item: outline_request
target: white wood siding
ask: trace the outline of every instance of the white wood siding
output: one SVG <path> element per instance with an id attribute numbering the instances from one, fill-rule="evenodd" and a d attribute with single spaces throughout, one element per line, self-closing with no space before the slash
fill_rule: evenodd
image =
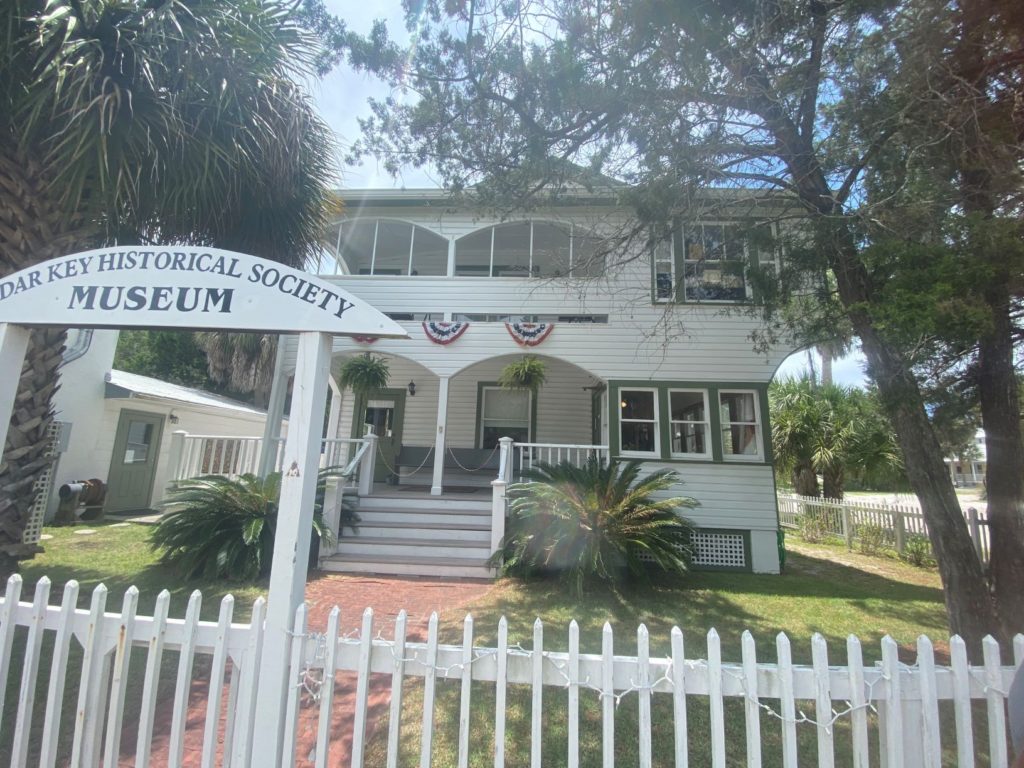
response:
<path id="1" fill-rule="evenodd" d="M 700 502 L 700 506 L 684 512 L 685 516 L 700 527 L 775 531 L 777 527 L 777 510 L 772 467 L 764 465 L 746 465 L 699 463 L 662 463 L 644 462 L 644 468 L 651 471 L 662 468 L 672 469 L 679 473 L 682 484 L 672 491 L 672 495 L 690 496 Z"/>
<path id="2" fill-rule="evenodd" d="M 451 376 L 472 364 L 503 355 L 533 354 L 569 362 L 602 379 L 769 382 L 785 355 L 776 352 L 767 357 L 753 353 L 749 336 L 754 326 L 737 317 L 722 317 L 698 326 L 687 326 L 687 334 L 669 338 L 656 327 L 645 332 L 634 322 L 615 322 L 604 325 L 558 324 L 547 340 L 537 347 L 526 350 L 515 343 L 502 323 L 473 323 L 461 338 L 449 345 L 434 344 L 427 339 L 419 322 L 399 323 L 411 334 L 408 340 L 381 340 L 373 346 L 373 352 L 398 355 L 418 362 L 437 375 Z M 342 336 L 334 340 L 335 354 L 366 351 L 364 347 Z M 294 339 L 286 340 L 290 366 L 294 366 Z"/>

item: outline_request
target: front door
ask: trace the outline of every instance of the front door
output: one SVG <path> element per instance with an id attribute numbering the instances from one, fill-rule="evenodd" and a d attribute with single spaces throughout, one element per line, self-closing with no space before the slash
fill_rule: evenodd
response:
<path id="1" fill-rule="evenodd" d="M 106 499 L 106 511 L 113 512 L 149 509 L 160 449 L 164 416 L 160 414 L 123 410 L 120 414 L 108 478 L 108 489 Z"/>
<path id="2" fill-rule="evenodd" d="M 378 453 L 375 464 L 374 482 L 386 482 L 393 476 L 397 476 L 396 461 L 401 446 L 402 428 L 404 417 L 405 391 L 398 389 L 387 389 L 374 391 L 368 395 L 361 396 L 357 402 L 357 413 L 362 417 L 355 420 L 356 433 L 353 437 L 360 437 L 370 431 L 378 437 Z"/>

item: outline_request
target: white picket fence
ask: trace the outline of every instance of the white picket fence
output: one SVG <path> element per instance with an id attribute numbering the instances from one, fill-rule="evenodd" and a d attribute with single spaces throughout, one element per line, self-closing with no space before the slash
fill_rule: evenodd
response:
<path id="1" fill-rule="evenodd" d="M 886 544 L 902 554 L 909 535 L 928 535 L 927 527 L 921 508 L 910 504 L 889 504 L 851 499 L 840 500 L 789 494 L 778 494 L 779 521 L 783 527 L 799 530 L 808 516 L 813 516 L 815 525 L 821 533 L 843 539 L 849 547 L 859 537 L 858 529 L 865 525 L 881 528 L 885 535 Z M 980 561 L 987 564 L 990 550 L 988 524 L 985 514 L 970 507 L 965 513 L 969 531 Z"/>
<path id="2" fill-rule="evenodd" d="M 90 609 L 77 609 L 79 585 L 68 582 L 59 606 L 49 604 L 50 581 L 39 580 L 31 603 L 20 601 L 22 579 L 12 576 L 0 606 L 0 696 L 0 732 L 12 742 L 11 765 L 37 764 L 49 768 L 68 759 L 76 766 L 113 765 L 132 756 L 122 745 L 133 740 L 135 765 L 148 765 L 157 742 L 172 766 L 180 765 L 189 721 L 202 720 L 202 765 L 331 765 L 331 749 L 350 737 L 351 766 L 366 765 L 370 689 L 390 691 L 386 765 L 397 765 L 406 678 L 422 678 L 422 730 L 418 738 L 421 766 L 431 766 L 438 706 L 455 707 L 453 696 L 438 698 L 442 680 L 458 681 L 458 765 L 465 766 L 480 741 L 471 730 L 474 680 L 494 685 L 493 725 L 496 738 L 486 746 L 498 768 L 509 761 L 540 766 L 549 758 L 577 767 L 581 758 L 581 700 L 591 695 L 600 715 L 602 765 L 612 767 L 618 750 L 635 751 L 640 766 L 652 766 L 652 731 L 670 711 L 673 765 L 704 764 L 725 768 L 727 745 L 743 722 L 747 766 L 760 766 L 769 727 L 783 766 L 834 766 L 837 748 L 857 766 L 941 766 L 954 753 L 961 768 L 974 767 L 976 758 L 997 768 L 1009 764 L 1005 699 L 1015 668 L 1001 663 L 998 643 L 985 640 L 982 666 L 969 666 L 964 643 L 956 636 L 949 641 L 950 667 L 936 664 L 931 640 L 919 637 L 915 665 L 901 663 L 894 639 L 881 639 L 881 662 L 865 666 L 859 639 L 849 636 L 843 665 L 837 664 L 820 634 L 811 638 L 811 665 L 793 664 L 790 640 L 781 633 L 775 640 L 776 663 L 759 663 L 754 636 L 744 631 L 740 662 L 723 661 L 719 636 L 713 628 L 707 635 L 707 659 L 686 658 L 683 632 L 672 629 L 668 657 L 651 659 L 648 631 L 642 624 L 635 633 L 636 656 L 616 655 L 611 626 L 603 627 L 600 654 L 580 653 L 580 632 L 575 620 L 568 628 L 566 651 L 550 651 L 551 637 L 538 619 L 528 649 L 510 641 L 506 619 L 498 623 L 496 648 L 475 646 L 473 618 L 464 619 L 462 645 L 440 645 L 438 615 L 430 615 L 426 643 L 406 641 L 407 617 L 403 610 L 384 640 L 369 609 L 362 613 L 360 631 L 342 635 L 340 609 L 331 610 L 325 633 L 307 631 L 305 605 L 296 612 L 290 663 L 294 684 L 288 702 L 282 759 L 254 760 L 252 749 L 265 602 L 255 601 L 249 623 L 232 623 L 234 599 L 223 598 L 217 622 L 200 621 L 201 594 L 193 592 L 183 620 L 168 617 L 169 593 L 160 593 L 153 616 L 138 615 L 138 591 L 127 590 L 119 613 L 106 613 L 108 593 L 102 585 L 93 590 Z M 332 728 L 337 674 L 356 675 L 351 732 Z M 506 703 L 513 694 L 524 698 L 529 691 L 530 742 L 510 740 Z M 545 740 L 545 719 L 565 712 L 567 742 L 556 746 Z M 296 756 L 300 718 L 304 729 L 315 729 L 315 757 Z M 178 660 L 173 692 L 162 690 L 161 671 L 172 651 Z M 691 732 L 686 724 L 696 707 L 708 714 L 708 727 Z M 78 690 L 74 717 L 62 717 L 67 684 Z M 130 687 L 142 688 L 138 711 L 125 712 Z M 189 695 L 197 681 L 206 693 L 199 712 Z M 1024 636 L 1014 638 L 1014 664 L 1024 663 Z M 798 749 L 798 733 L 813 732 L 815 744 Z M 628 708 L 636 714 L 625 736 L 623 719 Z M 17 706 L 4 707 L 5 696 L 17 694 Z M 42 722 L 42 735 L 29 736 L 33 725 Z M 669 763 L 668 754 L 658 754 L 659 765 Z M 136 738 L 121 740 L 127 727 Z"/>

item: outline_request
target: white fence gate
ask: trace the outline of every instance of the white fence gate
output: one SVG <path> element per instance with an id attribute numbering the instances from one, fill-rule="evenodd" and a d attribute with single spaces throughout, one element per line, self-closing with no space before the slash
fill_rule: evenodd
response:
<path id="1" fill-rule="evenodd" d="M 927 535 L 927 527 L 923 513 L 919 507 L 908 504 L 889 504 L 846 499 L 842 500 L 789 494 L 778 494 L 779 521 L 783 527 L 799 530 L 808 518 L 813 518 L 814 524 L 821 533 L 843 539 L 849 547 L 859 536 L 858 529 L 867 526 L 879 527 L 884 532 L 887 544 L 902 555 L 909 535 Z M 985 513 L 969 508 L 965 513 L 969 531 L 980 561 L 987 564 L 989 557 L 989 540 L 988 521 Z"/>
<path id="2" fill-rule="evenodd" d="M 1004 702 L 1015 668 L 1001 663 L 998 643 L 985 640 L 982 666 L 969 666 L 964 643 L 956 636 L 949 641 L 949 665 L 937 664 L 931 640 L 919 637 L 913 666 L 900 661 L 896 641 L 882 638 L 879 663 L 865 665 L 860 641 L 851 635 L 838 653 L 818 634 L 810 642 L 811 665 L 794 664 L 790 640 L 781 633 L 767 653 L 775 662 L 759 662 L 754 636 L 744 631 L 739 661 L 723 661 L 721 641 L 713 628 L 707 635 L 707 658 L 687 658 L 682 631 L 672 629 L 665 657 L 652 657 L 648 630 L 641 624 L 634 638 L 615 638 L 608 624 L 601 633 L 601 654 L 580 653 L 580 629 L 573 621 L 562 643 L 538 619 L 527 648 L 511 641 L 504 617 L 498 625 L 495 647 L 475 646 L 473 619 L 466 616 L 460 645 L 440 644 L 438 615 L 430 616 L 426 642 L 408 642 L 405 612 L 380 636 L 370 609 L 363 613 L 359 631 L 341 635 L 339 608 L 331 610 L 325 634 L 307 631 L 305 605 L 296 612 L 291 654 L 292 692 L 287 703 L 286 734 L 282 756 L 252 755 L 254 713 L 260 705 L 258 682 L 264 601 L 256 600 L 249 623 L 233 623 L 233 599 L 223 598 L 217 623 L 198 620 L 202 596 L 193 592 L 184 620 L 168 618 L 169 594 L 159 595 L 153 616 L 138 616 L 138 592 L 127 590 L 119 613 L 106 613 L 107 589 L 96 587 L 88 610 L 77 609 L 79 586 L 69 581 L 59 606 L 49 604 L 50 581 L 39 580 L 32 603 L 20 602 L 21 579 L 13 576 L 0 607 L 1 732 L 11 747 L 11 764 L 95 766 L 118 764 L 119 759 L 148 766 L 157 744 L 171 766 L 180 765 L 187 731 L 202 732 L 201 765 L 337 765 L 341 746 L 348 748 L 352 766 L 368 765 L 367 741 L 376 717 L 388 711 L 385 764 L 395 766 L 410 703 L 422 700 L 415 746 L 421 766 L 451 764 L 434 754 L 435 720 L 457 723 L 457 765 L 466 766 L 474 749 L 499 768 L 508 762 L 531 764 L 620 764 L 634 752 L 640 766 L 696 764 L 722 768 L 742 750 L 747 766 L 770 764 L 834 766 L 836 759 L 858 766 L 974 766 L 978 762 L 1004 768 L 1009 760 Z M 339 674 L 355 678 L 350 708 L 339 729 L 335 721 Z M 298 755 L 299 732 L 314 732 L 315 746 Z M 370 690 L 391 694 L 385 707 L 369 708 Z M 1024 636 L 1017 636 L 1013 648 L 1015 665 L 1024 661 Z M 564 717 L 564 740 L 550 737 L 552 723 Z M 615 643 L 625 641 L 637 655 L 615 654 Z M 65 706 L 66 689 L 77 690 L 75 709 Z M 586 728 L 599 729 L 599 738 L 582 739 Z M 421 679 L 413 693 L 405 678 Z M 654 754 L 655 734 L 663 746 Z"/>

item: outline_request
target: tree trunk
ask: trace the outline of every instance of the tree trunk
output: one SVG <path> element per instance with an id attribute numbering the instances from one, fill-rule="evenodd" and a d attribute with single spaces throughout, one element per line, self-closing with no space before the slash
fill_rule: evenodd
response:
<path id="1" fill-rule="evenodd" d="M 824 388 L 833 384 L 833 357 L 831 349 L 824 345 L 816 347 L 821 360 L 821 383 Z"/>
<path id="2" fill-rule="evenodd" d="M 799 495 L 815 497 L 819 497 L 819 489 L 817 476 L 812 467 L 808 465 L 800 465 L 793 468 L 792 477 L 795 492 Z"/>
<path id="3" fill-rule="evenodd" d="M 844 470 L 842 466 L 827 468 L 823 473 L 823 484 L 824 496 L 827 498 L 842 500 L 844 492 Z"/>
<path id="4" fill-rule="evenodd" d="M 943 459 L 943 453 L 929 421 L 917 383 L 903 361 L 890 351 L 885 343 L 859 312 L 855 312 L 854 325 L 868 361 L 869 373 L 876 384 L 884 407 L 895 429 L 902 453 L 908 479 L 921 504 L 942 580 L 944 597 L 951 631 L 964 639 L 973 659 L 980 659 L 982 639 L 988 634 L 999 631 L 988 587 L 969 534 L 968 527 Z"/>
<path id="5" fill-rule="evenodd" d="M 981 639 L 999 629 L 989 589 L 970 537 L 968 527 L 943 459 L 943 453 L 924 406 L 924 400 L 917 382 L 905 359 L 880 335 L 867 309 L 873 294 L 871 279 L 861 261 L 849 230 L 841 221 L 831 231 L 831 242 L 823 243 L 830 258 L 840 299 L 849 315 L 854 331 L 859 338 L 868 363 L 868 371 L 878 390 L 882 404 L 894 427 L 903 457 L 908 480 L 920 502 L 939 569 L 950 629 L 963 638 L 973 659 L 981 659 Z"/>
<path id="6" fill-rule="evenodd" d="M 4 425 L 7 431 L 0 471 L 0 579 L 5 580 L 16 567 L 17 561 L 32 554 L 35 549 L 22 544 L 24 530 L 37 493 L 34 486 L 51 461 L 46 455 L 49 447 L 48 431 L 53 415 L 51 400 L 58 387 L 58 371 L 66 334 L 65 329 L 40 329 L 32 333 L 20 379 L 20 384 L 10 425 Z M 45 170 L 33 158 L 41 155 L 34 152 L 19 152 L 9 137 L 4 137 L 0 150 L 0 278 L 55 256 L 70 252 L 73 246 L 86 240 L 88 235 L 77 219 L 66 214 L 50 191 Z"/>
<path id="7" fill-rule="evenodd" d="M 1005 638 L 1024 630 L 1024 445 L 1021 432 L 1019 394 L 1014 365 L 1008 282 L 993 281 L 986 298 L 992 313 L 993 332 L 980 341 L 978 383 L 983 423 L 986 435 L 986 476 L 990 547 L 989 576 Z"/>

